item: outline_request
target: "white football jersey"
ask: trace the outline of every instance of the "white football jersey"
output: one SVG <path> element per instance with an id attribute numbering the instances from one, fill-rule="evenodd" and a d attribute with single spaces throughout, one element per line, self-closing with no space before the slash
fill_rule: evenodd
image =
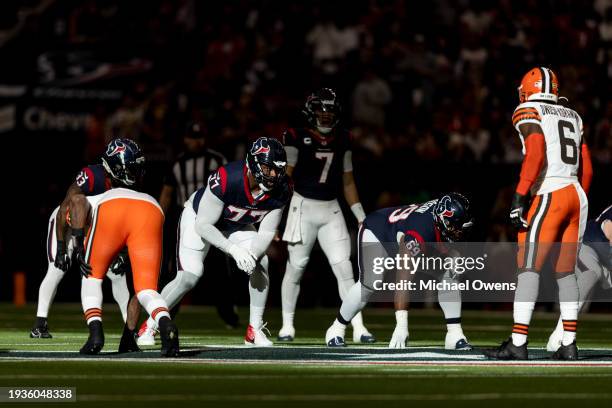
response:
<path id="1" fill-rule="evenodd" d="M 536 123 L 542 128 L 546 145 L 546 156 L 541 172 L 531 188 L 532 195 L 549 193 L 574 183 L 578 183 L 577 176 L 580 164 L 580 157 L 583 129 L 582 118 L 572 109 L 551 103 L 530 101 L 520 104 L 515 110 L 513 116 L 513 124 L 519 135 L 523 148 L 523 154 L 525 154 L 525 146 L 524 139 L 519 129 L 520 125 L 527 123 Z"/>

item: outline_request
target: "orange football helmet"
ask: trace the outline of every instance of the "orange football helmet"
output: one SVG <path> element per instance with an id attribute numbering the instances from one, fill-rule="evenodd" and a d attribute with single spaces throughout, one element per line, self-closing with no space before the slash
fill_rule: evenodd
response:
<path id="1" fill-rule="evenodd" d="M 551 102 L 558 102 L 559 94 L 559 86 L 557 76 L 551 69 L 543 67 L 537 67 L 532 69 L 524 75 L 518 88 L 520 102 L 523 103 L 530 100 L 541 100 Z"/>

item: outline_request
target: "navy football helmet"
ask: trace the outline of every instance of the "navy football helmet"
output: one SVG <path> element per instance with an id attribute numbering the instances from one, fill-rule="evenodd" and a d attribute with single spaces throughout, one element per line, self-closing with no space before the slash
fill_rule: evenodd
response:
<path id="1" fill-rule="evenodd" d="M 144 173 L 144 168 L 145 158 L 139 146 L 133 140 L 125 138 L 117 138 L 108 143 L 106 150 L 101 159 L 104 167 L 106 171 L 110 176 L 114 183 L 122 186 L 129 187 L 133 186 L 140 181 Z"/>
<path id="2" fill-rule="evenodd" d="M 267 137 L 259 137 L 252 145 L 247 155 L 247 167 L 263 191 L 270 191 L 280 185 L 285 178 L 287 159 L 286 153 L 284 147 L 278 140 Z"/>
<path id="3" fill-rule="evenodd" d="M 314 128 L 324 135 L 330 133 L 337 124 L 338 124 L 341 110 L 341 106 L 337 99 L 336 94 L 331 88 L 323 88 L 313 93 L 307 98 L 303 111 L 309 124 Z"/>
<path id="4" fill-rule="evenodd" d="M 473 225 L 473 219 L 471 213 L 470 204 L 467 198 L 458 193 L 453 192 L 445 194 L 437 200 L 433 213 L 434 221 L 442 236 L 446 241 L 451 242 L 461 241 L 471 229 Z"/>

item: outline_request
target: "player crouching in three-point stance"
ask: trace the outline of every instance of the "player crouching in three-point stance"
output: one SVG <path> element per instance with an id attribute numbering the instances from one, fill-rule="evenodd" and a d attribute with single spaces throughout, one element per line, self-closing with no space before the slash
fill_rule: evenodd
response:
<path id="1" fill-rule="evenodd" d="M 111 262 L 126 245 L 132 269 L 133 285 L 139 302 L 159 325 L 162 341 L 161 355 L 169 357 L 178 355 L 179 349 L 178 330 L 171 320 L 166 303 L 157 291 L 157 285 L 161 263 L 164 214 L 157 201 L 149 195 L 124 188 L 114 188 L 96 197 L 97 202 L 91 210 L 91 226 L 85 241 L 85 251 L 76 250 L 76 259 L 83 275 L 81 294 L 82 305 L 89 329 L 89 338 L 80 351 L 83 354 L 97 354 L 104 346 L 104 335 L 102 325 L 102 281 Z M 113 151 L 107 152 L 105 166 L 114 178 L 126 180 L 129 185 L 136 186 L 142 177 L 142 164 L 145 158 L 136 144 L 130 141 L 130 143 L 117 143 Z"/>
<path id="2" fill-rule="evenodd" d="M 419 204 L 381 209 L 368 215 L 360 228 L 358 238 L 358 256 L 360 279 L 349 291 L 342 304 L 337 317 L 326 333 L 326 344 L 330 347 L 345 346 L 344 336 L 346 327 L 355 314 L 362 310 L 375 291 L 373 280 L 372 267 L 369 261 L 376 257 L 394 257 L 398 254 L 414 257 L 431 250 L 435 250 L 435 254 L 429 252 L 427 256 L 443 256 L 446 249 L 444 242 L 457 242 L 463 240 L 473 225 L 469 201 L 463 196 L 457 193 L 448 193 L 438 199 Z M 454 350 L 471 350 L 472 346 L 468 343 L 461 326 L 461 297 L 458 290 L 438 290 L 438 300 L 447 322 L 447 331 L 444 348 Z M 397 324 L 388 348 L 405 348 L 408 338 L 408 322 L 407 301 L 396 293 L 395 302 Z M 449 283 L 456 282 L 456 276 L 446 271 L 441 279 Z"/>
<path id="3" fill-rule="evenodd" d="M 232 256 L 240 269 L 249 275 L 250 312 L 249 323 L 244 341 L 246 345 L 265 347 L 273 345 L 264 332 L 263 316 L 269 287 L 267 249 L 275 235 L 282 216 L 283 209 L 292 195 L 292 188 L 285 174 L 287 160 L 285 151 L 281 143 L 271 138 L 261 137 L 253 143 L 247 155 L 246 161 L 236 161 L 222 167 L 210 176 L 207 187 L 197 190 L 185 204 L 179 224 L 177 250 L 177 264 L 178 270 L 176 278 L 165 286 L 161 294 L 171 307 L 177 304 L 185 294 L 194 287 L 203 274 L 203 262 L 212 244 Z M 149 319 L 143 336 L 139 338 L 138 345 L 154 344 L 155 321 Z M 260 223 L 258 230 L 253 226 Z"/>
<path id="4" fill-rule="evenodd" d="M 579 311 L 590 298 L 595 285 L 600 282 L 603 289 L 608 289 L 612 287 L 612 204 L 600 214 L 596 219 L 588 221 L 581 246 L 579 252 L 575 270 L 579 292 Z M 549 338 L 547 345 L 547 350 L 553 352 L 557 351 L 561 347 L 563 338 L 564 330 L 563 318 L 559 318 L 557 326 Z"/>
<path id="5" fill-rule="evenodd" d="M 359 199 L 353 175 L 350 133 L 338 126 L 340 109 L 335 93 L 330 89 L 324 88 L 310 95 L 305 104 L 304 111 L 309 124 L 307 128 L 288 129 L 283 136 L 289 162 L 287 171 L 294 179 L 295 189 L 288 212 L 287 223 L 283 238 L 288 244 L 289 257 L 282 284 L 282 307 L 283 325 L 278 335 L 278 341 L 291 341 L 295 338 L 294 317 L 300 286 L 300 281 L 307 265 L 314 244 L 317 239 L 328 260 L 337 281 L 340 298 L 343 299 L 355 282 L 350 256 L 351 249 L 349 233 L 337 197 L 341 184 L 347 202 L 359 223 L 363 222 L 365 214 Z M 351 320 L 354 342 L 373 343 L 375 339 L 364 326 L 362 316 L 360 312 Z"/>
<path id="6" fill-rule="evenodd" d="M 582 240 L 587 218 L 588 206 L 587 195 L 592 176 L 592 167 L 588 149 L 582 138 L 583 132 L 582 119 L 574 110 L 558 105 L 559 86 L 555 73 L 547 68 L 539 67 L 531 70 L 523 77 L 519 90 L 520 105 L 516 109 L 513 116 L 513 123 L 523 144 L 525 155 L 510 214 L 511 223 L 519 228 L 517 261 L 519 273 L 514 303 L 514 323 L 512 334 L 499 348 L 484 352 L 487 357 L 506 360 L 522 360 L 528 358 L 527 343 L 528 330 L 539 288 L 539 273 L 549 255 L 553 262 L 559 293 L 560 310 L 564 329 L 560 348 L 552 355 L 553 359 L 570 360 L 577 359 L 576 335 L 579 295 L 575 270 L 577 247 Z M 530 191 L 533 197 L 531 204 L 527 196 Z M 554 242 L 559 248 L 553 247 Z"/>

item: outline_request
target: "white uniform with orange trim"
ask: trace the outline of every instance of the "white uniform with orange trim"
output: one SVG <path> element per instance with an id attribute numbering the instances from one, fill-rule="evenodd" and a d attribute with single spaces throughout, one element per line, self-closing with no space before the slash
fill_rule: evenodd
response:
<path id="1" fill-rule="evenodd" d="M 532 195 L 548 193 L 578 182 L 577 176 L 580 162 L 580 149 L 583 133 L 583 123 L 581 117 L 573 109 L 550 103 L 529 101 L 519 105 L 515 110 L 513 116 L 513 124 L 518 133 L 525 153 L 525 142 L 519 128 L 522 124 L 529 123 L 537 124 L 542 128 L 546 145 L 546 160 L 538 178 L 531 188 Z"/>

